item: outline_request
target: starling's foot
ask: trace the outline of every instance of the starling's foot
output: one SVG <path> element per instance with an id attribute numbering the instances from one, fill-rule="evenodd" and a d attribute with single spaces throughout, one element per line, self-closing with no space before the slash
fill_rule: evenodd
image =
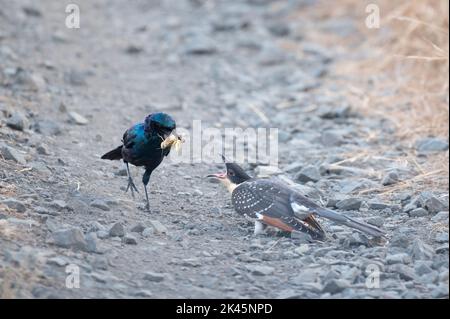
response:
<path id="1" fill-rule="evenodd" d="M 129 177 L 128 182 L 128 183 L 125 193 L 126 191 L 127 193 L 130 188 L 133 199 L 135 196 L 134 197 L 134 192 L 135 190 L 138 194 L 139 192 L 133 181 L 131 177 Z"/>
<path id="2" fill-rule="evenodd" d="M 145 206 L 145 210 L 150 213 L 151 213 L 150 208 L 150 206 L 148 202 Z"/>

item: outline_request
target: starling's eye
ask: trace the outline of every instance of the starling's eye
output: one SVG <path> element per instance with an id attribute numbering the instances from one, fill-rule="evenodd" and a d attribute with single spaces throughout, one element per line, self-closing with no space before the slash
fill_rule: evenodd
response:
<path id="1" fill-rule="evenodd" d="M 229 171 L 228 175 L 233 176 L 235 175 L 234 171 Z"/>

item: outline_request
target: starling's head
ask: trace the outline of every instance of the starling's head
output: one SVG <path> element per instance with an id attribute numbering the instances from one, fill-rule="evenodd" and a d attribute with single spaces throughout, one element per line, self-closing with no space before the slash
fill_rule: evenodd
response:
<path id="1" fill-rule="evenodd" d="M 226 166 L 226 173 L 211 174 L 206 177 L 216 178 L 221 182 L 231 191 L 232 191 L 240 184 L 252 178 L 237 164 L 233 163 L 228 163 L 222 154 L 222 158 Z"/>
<path id="2" fill-rule="evenodd" d="M 147 116 L 145 120 L 145 132 L 156 132 L 164 138 L 170 135 L 172 131 L 176 129 L 176 123 L 171 116 L 165 113 L 160 112 L 156 113 L 153 113 Z"/>

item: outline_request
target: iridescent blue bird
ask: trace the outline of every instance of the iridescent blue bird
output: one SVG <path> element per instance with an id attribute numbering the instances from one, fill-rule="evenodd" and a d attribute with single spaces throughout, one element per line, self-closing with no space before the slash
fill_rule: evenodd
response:
<path id="1" fill-rule="evenodd" d="M 145 172 L 142 179 L 144 185 L 147 203 L 145 209 L 150 210 L 149 198 L 147 188 L 153 170 L 160 165 L 164 157 L 168 155 L 170 151 L 170 147 L 162 149 L 161 142 L 167 138 L 176 128 L 176 122 L 168 114 L 159 112 L 150 114 L 146 117 L 144 122 L 138 123 L 127 130 L 124 134 L 122 140 L 123 144 L 103 155 L 100 159 L 117 160 L 122 159 L 126 165 L 128 178 L 128 184 L 126 192 L 130 189 L 134 199 L 134 191 L 138 192 L 130 173 L 129 164 L 145 167 Z"/>

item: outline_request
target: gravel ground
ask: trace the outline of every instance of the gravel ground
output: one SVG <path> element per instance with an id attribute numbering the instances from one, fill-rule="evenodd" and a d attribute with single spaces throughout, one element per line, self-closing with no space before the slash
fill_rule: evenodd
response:
<path id="1" fill-rule="evenodd" d="M 116 0 L 80 1 L 81 29 L 65 29 L 65 3 L 57 1 L 0 1 L 0 205 L 0 298 L 401 298 L 449 298 L 448 189 L 406 190 L 394 186 L 416 174 L 418 168 L 404 163 L 409 151 L 394 137 L 395 127 L 390 120 L 361 114 L 351 108 L 344 97 L 345 83 L 332 72 L 333 63 L 352 54 L 351 48 L 334 48 L 305 40 L 305 34 L 314 28 L 314 32 L 344 37 L 357 31 L 350 19 L 314 19 L 301 15 L 292 20 L 292 13 L 314 8 L 315 0 L 277 2 L 268 0 L 226 1 L 120 1 Z M 203 178 L 221 166 L 201 164 L 177 164 L 166 161 L 154 172 L 151 182 L 152 214 L 145 212 L 142 191 L 136 202 L 125 192 L 126 180 L 121 163 L 100 161 L 99 156 L 118 144 L 125 129 L 155 110 L 169 112 L 177 121 L 178 127 L 191 128 L 194 119 L 209 127 L 279 127 L 279 170 L 261 165 L 246 165 L 251 175 L 275 175 L 297 183 L 297 187 L 311 198 L 337 210 L 383 228 L 388 234 L 388 242 L 378 243 L 347 228 L 322 221 L 330 236 L 326 242 L 310 242 L 277 234 L 253 235 L 253 224 L 234 213 L 226 190 Z M 429 153 L 448 152 L 448 141 L 428 137 L 415 143 L 416 163 L 425 163 Z M 66 271 L 79 266 L 80 288 L 66 287 Z M 371 156 L 371 149 L 385 147 L 383 156 Z M 143 171 L 132 168 L 138 182 Z M 295 50 L 289 50 L 289 43 L 296 43 Z M 382 195 L 393 187 L 397 191 Z"/>

